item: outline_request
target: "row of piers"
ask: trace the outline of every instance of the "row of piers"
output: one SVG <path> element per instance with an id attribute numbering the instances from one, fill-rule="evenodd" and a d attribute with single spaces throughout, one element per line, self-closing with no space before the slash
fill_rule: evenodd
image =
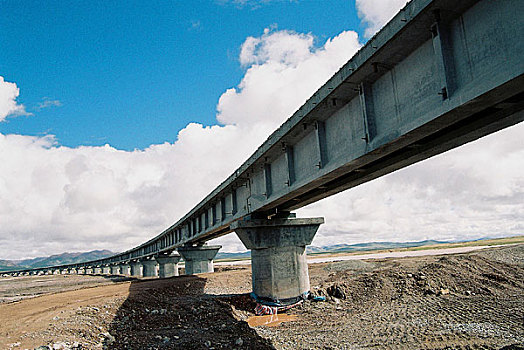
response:
<path id="1" fill-rule="evenodd" d="M 294 214 L 285 213 L 270 219 L 250 217 L 233 223 L 231 227 L 246 247 L 251 250 L 252 282 L 254 294 L 259 298 L 272 301 L 282 301 L 295 299 L 307 295 L 310 289 L 308 270 L 306 258 L 306 246 L 310 244 L 320 225 L 324 222 L 324 218 L 315 218 L 297 219 Z M 177 252 L 110 264 L 62 268 L 56 267 L 20 272 L 6 273 L 2 275 L 16 276 L 54 274 L 117 275 L 151 278 L 167 278 L 179 275 L 179 261 L 183 258 L 185 262 L 185 275 L 214 272 L 213 261 L 221 246 L 196 245 L 178 247 Z"/>

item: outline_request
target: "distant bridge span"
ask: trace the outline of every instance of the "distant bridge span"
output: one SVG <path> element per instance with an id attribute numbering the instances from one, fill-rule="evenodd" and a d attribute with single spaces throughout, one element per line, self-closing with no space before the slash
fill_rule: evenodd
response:
<path id="1" fill-rule="evenodd" d="M 121 264 L 140 259 L 144 262 L 144 275 L 148 258 L 178 250 L 191 265 L 191 272 L 209 271 L 216 249 L 199 247 L 207 252 L 207 258 L 191 258 L 189 251 L 209 240 L 235 231 L 254 256 L 261 256 L 264 250 L 285 246 L 303 247 L 310 243 L 322 219 L 294 219 L 288 212 L 520 122 L 524 119 L 524 0 L 413 0 L 403 9 L 298 110 L 260 146 L 258 150 L 229 177 L 181 219 L 154 238 L 130 250 L 105 259 L 54 268 L 84 270 L 98 266 Z M 255 274 L 255 268 L 268 268 L 274 276 L 278 274 L 279 259 L 253 257 L 254 284 L 264 284 Z M 301 251 L 272 253 L 292 259 L 294 265 L 302 265 Z M 300 286 L 292 294 L 310 289 L 303 280 L 303 266 L 296 267 Z M 268 297 L 286 299 L 289 293 L 275 290 L 266 293 Z"/>

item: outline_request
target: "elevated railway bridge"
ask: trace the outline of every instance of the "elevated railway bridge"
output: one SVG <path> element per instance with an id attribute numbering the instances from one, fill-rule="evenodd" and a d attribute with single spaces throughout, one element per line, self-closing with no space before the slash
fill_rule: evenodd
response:
<path id="1" fill-rule="evenodd" d="M 524 119 L 524 0 L 412 0 L 402 10 L 257 149 L 255 153 L 186 215 L 152 239 L 134 248 L 104 259 L 68 265 L 9 272 L 13 275 L 52 273 L 117 274 L 169 277 L 178 274 L 179 253 L 184 259 L 186 274 L 213 272 L 213 260 L 220 246 L 207 246 L 206 241 L 234 232 L 251 252 L 254 293 L 260 297 L 275 300 L 293 299 L 309 292 L 309 280 L 304 247 L 310 244 L 323 218 L 295 218 L 293 210 L 340 192 L 520 122 Z"/>

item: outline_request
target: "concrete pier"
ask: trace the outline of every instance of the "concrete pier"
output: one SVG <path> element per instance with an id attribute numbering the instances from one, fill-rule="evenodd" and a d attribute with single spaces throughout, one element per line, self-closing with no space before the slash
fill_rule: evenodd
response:
<path id="1" fill-rule="evenodd" d="M 120 273 L 123 275 L 131 275 L 130 267 L 129 263 L 123 263 L 121 264 L 120 265 Z"/>
<path id="2" fill-rule="evenodd" d="M 292 217 L 275 219 L 255 219 L 235 222 L 231 226 L 245 246 L 251 250 L 253 292 L 259 297 L 282 301 L 299 297 L 310 291 L 310 287 L 305 247 L 310 244 L 320 225 L 325 222 L 323 218 L 311 218 L 299 219 Z"/>
<path id="3" fill-rule="evenodd" d="M 134 261 L 130 263 L 130 266 L 131 276 L 140 277 L 142 276 L 142 263 L 138 261 Z"/>
<path id="4" fill-rule="evenodd" d="M 111 275 L 119 275 L 121 274 L 120 270 L 120 266 L 118 265 L 111 265 L 110 267 L 110 271 Z"/>
<path id="5" fill-rule="evenodd" d="M 167 278 L 179 275 L 178 267 L 178 263 L 182 257 L 177 254 L 172 254 L 170 255 L 160 255 L 155 258 L 159 265 L 159 278 Z"/>
<path id="6" fill-rule="evenodd" d="M 102 274 L 102 267 L 100 266 L 95 266 L 93 269 L 93 274 L 97 275 L 98 274 Z"/>
<path id="7" fill-rule="evenodd" d="M 111 274 L 111 271 L 110 266 L 106 265 L 102 266 L 102 274 L 107 275 Z"/>
<path id="8" fill-rule="evenodd" d="M 85 274 L 91 275 L 95 272 L 93 272 L 93 268 L 92 267 L 89 267 L 85 268 Z"/>
<path id="9" fill-rule="evenodd" d="M 216 255 L 218 251 L 222 246 L 217 245 L 215 246 L 210 246 L 205 245 L 201 246 L 184 246 L 177 249 L 179 253 L 185 261 L 185 274 L 188 275 L 211 272 L 214 272 L 213 260 Z"/>
<path id="10" fill-rule="evenodd" d="M 146 259 L 145 259 L 141 261 L 143 268 L 143 277 L 156 277 L 158 276 L 157 269 L 157 261 L 153 259 L 152 260 Z"/>

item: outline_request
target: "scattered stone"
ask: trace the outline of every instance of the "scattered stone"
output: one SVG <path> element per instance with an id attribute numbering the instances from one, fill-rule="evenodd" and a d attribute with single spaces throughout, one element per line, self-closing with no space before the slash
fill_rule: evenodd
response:
<path id="1" fill-rule="evenodd" d="M 438 294 L 439 295 L 446 295 L 450 294 L 450 290 L 446 288 L 446 289 L 441 288 Z"/>
<path id="2" fill-rule="evenodd" d="M 159 314 L 159 310 L 152 310 L 151 313 L 151 315 L 158 315 Z"/>
<path id="3" fill-rule="evenodd" d="M 56 342 L 58 343 L 54 343 L 52 349 L 57 350 L 64 350 L 69 349 L 69 347 L 66 343 L 62 342 Z"/>
<path id="4" fill-rule="evenodd" d="M 161 315 L 165 315 L 167 313 L 167 309 L 160 309 L 160 313 Z"/>
<path id="5" fill-rule="evenodd" d="M 211 340 L 210 342 L 209 340 L 205 342 L 204 345 L 209 348 L 210 346 L 211 348 Z"/>
<path id="6" fill-rule="evenodd" d="M 408 278 L 412 278 L 414 276 L 410 273 L 408 273 L 407 276 Z"/>
<path id="7" fill-rule="evenodd" d="M 34 349 L 37 350 L 51 350 L 51 348 L 50 347 L 46 345 L 41 345 L 43 346 L 40 346 Z"/>
<path id="8" fill-rule="evenodd" d="M 240 346 L 242 346 L 244 342 L 242 338 L 238 338 L 235 342 L 235 345 Z"/>
<path id="9" fill-rule="evenodd" d="M 103 341 L 105 345 L 110 345 L 114 343 L 115 341 L 115 337 L 110 334 L 109 332 L 106 332 L 101 334 L 104 339 Z"/>

